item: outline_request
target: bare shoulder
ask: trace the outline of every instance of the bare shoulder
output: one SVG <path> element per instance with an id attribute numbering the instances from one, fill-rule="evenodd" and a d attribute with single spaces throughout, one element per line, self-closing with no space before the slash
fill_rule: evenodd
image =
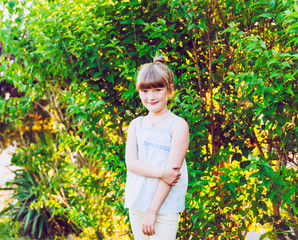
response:
<path id="1" fill-rule="evenodd" d="M 185 119 L 182 118 L 178 116 L 175 116 L 179 118 L 178 119 L 176 123 L 174 124 L 174 128 L 180 127 L 187 128 L 188 128 L 188 124 Z"/>
<path id="2" fill-rule="evenodd" d="M 130 123 L 129 126 L 130 127 L 132 127 L 136 125 L 136 119 L 138 118 L 133 119 Z"/>
<path id="3" fill-rule="evenodd" d="M 136 118 L 131 121 L 127 130 L 127 140 L 134 139 L 136 134 L 135 131 L 136 133 Z"/>
<path id="4" fill-rule="evenodd" d="M 183 118 L 179 117 L 178 121 L 177 119 L 172 129 L 172 143 L 174 147 L 174 149 L 182 149 L 187 150 L 187 147 L 188 149 L 190 139 L 189 138 L 189 129 L 188 124 Z"/>
<path id="5" fill-rule="evenodd" d="M 138 120 L 137 119 L 141 117 L 138 117 L 134 119 L 130 122 L 129 126 L 128 131 L 129 132 L 133 131 L 134 132 L 136 128 L 136 125 Z"/>
<path id="6" fill-rule="evenodd" d="M 179 118 L 178 119 L 175 123 L 172 129 L 172 133 L 178 133 L 183 134 L 183 133 L 185 134 L 189 132 L 189 127 L 187 121 L 182 118 L 178 116 L 175 116 Z"/>
<path id="7" fill-rule="evenodd" d="M 139 121 L 137 120 L 143 116 L 140 116 L 135 118 L 130 122 L 129 127 L 135 127 L 136 126 L 136 122 Z"/>

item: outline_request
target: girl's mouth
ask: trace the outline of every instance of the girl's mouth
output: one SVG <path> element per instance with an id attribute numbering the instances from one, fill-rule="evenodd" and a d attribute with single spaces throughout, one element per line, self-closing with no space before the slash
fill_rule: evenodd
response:
<path id="1" fill-rule="evenodd" d="M 148 102 L 149 105 L 154 105 L 158 103 L 159 102 Z"/>

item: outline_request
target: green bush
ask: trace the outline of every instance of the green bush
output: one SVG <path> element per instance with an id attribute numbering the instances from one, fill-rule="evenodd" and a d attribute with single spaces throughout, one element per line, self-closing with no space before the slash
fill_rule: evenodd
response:
<path id="1" fill-rule="evenodd" d="M 130 234 L 127 222 L 127 213 L 123 206 L 123 193 L 126 169 L 124 160 L 125 132 L 130 121 L 137 116 L 146 113 L 137 97 L 134 80 L 138 66 L 151 61 L 156 53 L 165 55 L 169 66 L 175 74 L 176 94 L 170 104 L 173 111 L 186 119 L 190 125 L 191 143 L 187 156 L 190 180 L 187 196 L 187 209 L 183 214 L 178 238 L 183 239 L 244 239 L 243 233 L 265 226 L 266 232 L 263 237 L 278 238 L 297 238 L 297 166 L 296 154 L 298 130 L 297 123 L 297 16 L 298 8 L 295 0 L 261 1 L 165 1 L 102 1 L 86 0 L 64 1 L 54 0 L 41 3 L 37 1 L 3 1 L 4 6 L 8 9 L 10 18 L 1 23 L 0 40 L 4 54 L 1 55 L 1 95 L 0 99 L 1 145 L 5 146 L 15 140 L 21 149 L 14 159 L 14 163 L 24 167 L 22 174 L 36 175 L 36 179 L 45 178 L 52 187 L 47 189 L 45 197 L 41 186 L 34 186 L 41 195 L 36 195 L 36 209 L 41 212 L 42 206 L 49 208 L 56 218 L 66 217 L 74 230 L 92 229 L 99 235 L 121 239 Z M 32 232 L 37 213 L 31 210 L 33 222 L 23 217 L 22 228 Z M 60 206 L 55 205 L 52 201 L 57 190 L 61 197 Z M 43 195 L 51 204 L 41 205 Z M 51 171 L 56 173 L 55 177 L 49 177 Z M 11 18 L 15 12 L 19 15 L 15 19 Z M 66 195 L 62 197 L 61 186 Z M 54 232 L 55 228 L 49 228 L 49 232 Z"/>
<path id="2" fill-rule="evenodd" d="M 81 231 L 80 226 L 76 225 L 68 214 L 67 204 L 70 198 L 69 195 L 73 191 L 73 187 L 68 187 L 70 179 L 62 177 L 67 172 L 64 171 L 67 167 L 65 163 L 61 163 L 61 160 L 53 161 L 52 156 L 46 150 L 40 149 L 36 149 L 35 145 L 30 149 L 24 149 L 15 155 L 13 159 L 14 163 L 24 161 L 28 164 L 30 161 L 30 167 L 21 169 L 15 171 L 15 179 L 7 183 L 7 187 L 12 187 L 14 191 L 13 197 L 14 201 L 6 210 L 11 218 L 15 221 L 21 223 L 21 232 L 23 236 L 28 235 L 37 238 L 45 238 L 45 236 L 63 235 L 72 232 L 77 232 Z"/>
<path id="3" fill-rule="evenodd" d="M 17 237 L 18 235 L 18 230 L 19 230 L 11 220 L 7 217 L 3 217 L 1 218 L 0 219 L 0 238 L 3 239 L 13 239 Z"/>

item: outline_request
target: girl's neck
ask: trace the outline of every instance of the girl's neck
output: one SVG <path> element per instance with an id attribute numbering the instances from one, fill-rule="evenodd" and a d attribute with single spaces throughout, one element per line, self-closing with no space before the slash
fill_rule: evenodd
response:
<path id="1" fill-rule="evenodd" d="M 165 111 L 161 111 L 158 115 L 153 116 L 153 114 L 152 116 L 150 112 L 148 115 L 148 118 L 150 122 L 151 127 L 155 127 L 170 115 L 171 111 L 167 109 L 166 108 L 166 113 Z"/>
<path id="2" fill-rule="evenodd" d="M 168 108 L 164 108 L 164 109 L 158 112 L 155 112 L 149 111 L 149 114 L 147 114 L 153 117 L 158 117 L 163 116 L 169 113 L 170 110 Z"/>

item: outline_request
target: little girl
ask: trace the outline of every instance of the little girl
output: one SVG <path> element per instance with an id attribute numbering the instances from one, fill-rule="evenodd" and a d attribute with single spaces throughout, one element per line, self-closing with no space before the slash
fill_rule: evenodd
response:
<path id="1" fill-rule="evenodd" d="M 125 207 L 129 209 L 130 222 L 135 240 L 174 240 L 176 237 L 179 219 L 179 213 L 185 209 L 185 198 L 188 182 L 188 176 L 186 163 L 184 159 L 189 145 L 189 130 L 186 121 L 172 113 L 167 106 L 168 98 L 172 96 L 174 91 L 173 78 L 173 74 L 165 64 L 165 57 L 156 57 L 153 63 L 149 63 L 142 66 L 139 71 L 136 84 L 142 103 L 149 112 L 147 116 L 141 116 L 133 120 L 130 124 L 127 137 L 126 152 L 127 179 L 125 189 Z"/>

